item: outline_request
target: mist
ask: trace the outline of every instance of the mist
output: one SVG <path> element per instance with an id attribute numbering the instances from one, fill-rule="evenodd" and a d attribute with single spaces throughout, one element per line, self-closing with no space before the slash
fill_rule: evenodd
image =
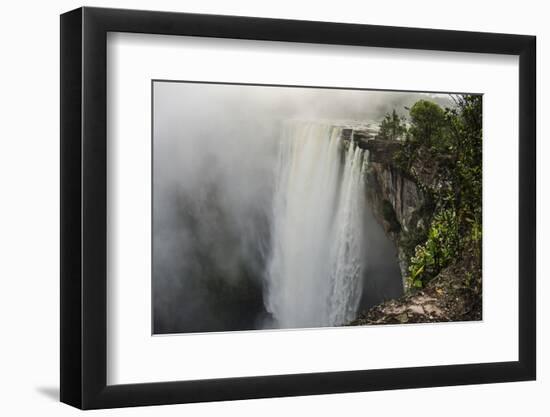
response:
<path id="1" fill-rule="evenodd" d="M 212 331 L 244 330 L 278 327 L 266 300 L 266 272 L 269 268 L 273 247 L 273 213 L 279 146 L 284 126 L 290 121 L 302 121 L 335 125 L 351 123 L 377 123 L 393 108 L 405 116 L 407 108 L 427 94 L 391 92 L 170 82 L 153 82 L 153 318 L 155 334 Z M 367 230 L 364 244 L 366 264 L 364 275 L 371 277 L 360 285 L 362 293 L 357 302 L 362 308 L 399 294 L 401 277 L 395 259 L 395 250 L 368 209 L 361 225 Z M 447 96 L 430 94 L 429 98 L 444 105 L 449 103 Z M 315 297 L 317 294 L 301 294 L 302 297 Z"/>

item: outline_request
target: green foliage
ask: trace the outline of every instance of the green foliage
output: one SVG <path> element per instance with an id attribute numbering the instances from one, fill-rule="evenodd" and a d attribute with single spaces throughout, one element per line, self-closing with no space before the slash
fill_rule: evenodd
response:
<path id="1" fill-rule="evenodd" d="M 444 268 L 449 265 L 451 261 L 455 259 L 458 254 L 459 244 L 458 226 L 456 214 L 453 210 L 449 209 L 440 212 L 436 214 L 430 226 L 427 239 L 425 243 L 416 247 L 415 254 L 410 260 L 408 282 L 409 287 L 422 288 L 424 284 L 439 273 Z"/>
<path id="2" fill-rule="evenodd" d="M 408 259 L 412 258 L 415 254 L 416 247 L 423 244 L 427 240 L 428 232 L 435 209 L 432 201 L 429 196 L 424 196 L 425 200 L 423 205 L 412 213 L 409 225 L 408 230 L 400 235 L 400 246 Z"/>
<path id="3" fill-rule="evenodd" d="M 377 138 L 384 140 L 397 140 L 404 136 L 407 131 L 407 129 L 404 118 L 399 117 L 395 109 L 393 109 L 392 114 L 388 113 L 384 118 L 380 124 L 379 128 L 379 132 Z"/>
<path id="4" fill-rule="evenodd" d="M 433 216 L 429 227 L 422 240 L 422 231 L 414 231 L 414 236 L 410 237 L 405 234 L 402 238 L 402 242 L 417 243 L 409 263 L 409 275 L 407 279 L 410 288 L 420 288 L 458 257 L 470 256 L 481 260 L 482 215 L 482 97 L 478 95 L 452 95 L 455 107 L 443 109 L 429 100 L 419 100 L 410 108 L 410 127 L 403 147 L 396 155 L 396 165 L 407 175 L 411 176 L 419 188 L 433 203 Z M 421 170 L 425 175 L 418 175 Z"/>
<path id="5" fill-rule="evenodd" d="M 411 107 L 410 112 L 411 124 L 410 133 L 413 141 L 418 145 L 422 145 L 435 150 L 444 148 L 446 144 L 446 133 L 447 127 L 444 110 L 437 104 L 427 100 L 419 100 Z"/>
<path id="6" fill-rule="evenodd" d="M 450 136 L 452 140 L 452 146 L 454 165 L 452 182 L 456 185 L 454 198 L 461 220 L 467 226 L 481 224 L 482 180 L 482 96 L 465 95 L 456 97 L 457 108 L 446 110 L 446 119 L 450 127 Z"/>
<path id="7" fill-rule="evenodd" d="M 441 160 L 441 157 L 448 154 L 450 148 L 449 143 L 449 125 L 446 119 L 445 111 L 437 104 L 427 100 L 419 100 L 409 109 L 410 119 L 410 128 L 407 130 L 406 139 L 402 148 L 396 155 L 396 164 L 406 173 L 411 173 L 411 168 L 415 162 L 420 159 L 426 161 Z M 417 181 L 420 188 L 426 188 L 427 184 Z"/>

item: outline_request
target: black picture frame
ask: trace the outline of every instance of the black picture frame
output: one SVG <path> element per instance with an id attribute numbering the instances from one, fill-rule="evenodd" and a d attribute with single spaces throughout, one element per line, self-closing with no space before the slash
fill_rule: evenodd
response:
<path id="1" fill-rule="evenodd" d="M 61 401 L 82 409 L 88 409 L 319 394 L 534 380 L 536 376 L 536 89 L 536 38 L 531 36 L 288 20 L 163 12 L 94 8 L 83 7 L 61 15 L 61 313 Z M 329 44 L 515 55 L 519 57 L 519 315 L 519 361 L 505 362 L 266 376 L 119 385 L 107 385 L 106 245 L 107 241 L 106 44 L 107 32 L 121 32 Z"/>

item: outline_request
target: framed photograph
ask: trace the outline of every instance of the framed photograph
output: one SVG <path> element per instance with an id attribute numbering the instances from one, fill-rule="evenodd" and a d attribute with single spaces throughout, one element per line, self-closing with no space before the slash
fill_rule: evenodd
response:
<path id="1" fill-rule="evenodd" d="M 536 239 L 535 144 L 535 37 L 531 36 L 85 7 L 61 15 L 61 401 L 85 409 L 534 380 L 536 375 L 535 258 Z"/>

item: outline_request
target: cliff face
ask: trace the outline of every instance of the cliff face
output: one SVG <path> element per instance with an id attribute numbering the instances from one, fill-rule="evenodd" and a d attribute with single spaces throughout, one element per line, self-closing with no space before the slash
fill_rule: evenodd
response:
<path id="1" fill-rule="evenodd" d="M 413 180 L 389 162 L 370 162 L 367 178 L 367 199 L 377 219 L 396 246 L 403 283 L 404 291 L 408 290 L 405 279 L 408 273 L 408 264 L 411 254 L 411 247 L 414 243 L 414 236 L 422 233 L 428 225 L 431 213 L 427 209 L 427 200 L 424 194 Z"/>
<path id="2" fill-rule="evenodd" d="M 437 161 L 426 154 L 420 153 L 412 165 L 404 169 L 399 165 L 399 154 L 403 143 L 398 141 L 385 141 L 362 137 L 354 134 L 354 140 L 359 138 L 358 145 L 369 152 L 366 195 L 375 217 L 394 244 L 397 251 L 403 284 L 404 296 L 384 302 L 362 313 L 351 325 L 437 322 L 448 321 L 481 320 L 481 270 L 480 257 L 476 256 L 473 244 L 466 245 L 463 254 L 431 280 L 421 289 L 408 288 L 409 263 L 417 245 L 424 243 L 435 212 L 435 203 L 427 190 L 439 190 L 451 186 L 438 174 L 443 168 L 439 166 L 444 160 L 444 156 Z"/>
<path id="3" fill-rule="evenodd" d="M 365 193 L 378 221 L 395 245 L 399 260 L 403 281 L 404 296 L 385 302 L 362 313 L 359 317 L 361 323 L 421 322 L 432 321 L 478 320 L 481 316 L 482 282 L 482 179 L 482 97 L 478 95 L 458 95 L 452 97 L 453 105 L 444 109 L 429 100 L 419 100 L 409 109 L 410 125 L 402 124 L 395 111 L 382 120 L 378 134 L 362 131 L 360 125 L 349 134 L 351 140 L 357 140 L 360 147 L 369 151 L 369 163 L 367 168 Z"/>
<path id="4" fill-rule="evenodd" d="M 377 220 L 383 227 L 385 232 L 394 243 L 397 251 L 403 284 L 403 290 L 408 291 L 406 279 L 408 273 L 409 261 L 415 246 L 419 243 L 418 236 L 425 236 L 433 211 L 428 197 L 414 179 L 413 174 L 428 183 L 432 183 L 435 179 L 430 177 L 432 170 L 424 168 L 431 165 L 425 163 L 410 167 L 410 172 L 404 172 L 396 162 L 396 157 L 403 146 L 402 142 L 375 139 L 360 132 L 354 132 L 348 135 L 362 148 L 369 151 L 369 167 L 367 173 L 367 199 Z"/>

